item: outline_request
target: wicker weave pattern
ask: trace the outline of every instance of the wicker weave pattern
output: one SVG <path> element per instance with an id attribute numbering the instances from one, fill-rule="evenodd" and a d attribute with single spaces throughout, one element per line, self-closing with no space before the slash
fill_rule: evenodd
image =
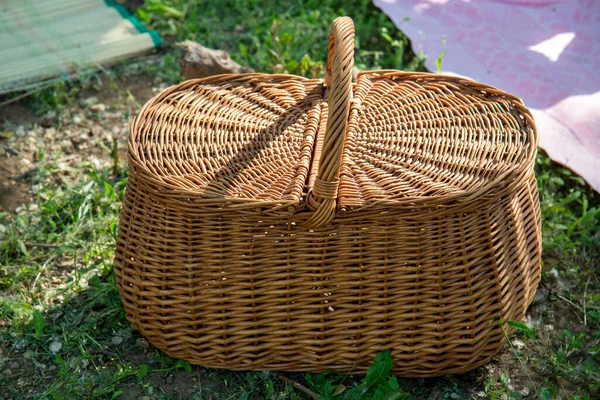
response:
<path id="1" fill-rule="evenodd" d="M 502 91 L 467 80 L 428 74 L 381 71 L 359 75 L 356 91 L 353 125 L 349 128 L 340 197 L 343 208 L 360 207 L 382 203 L 386 205 L 423 203 L 427 208 L 437 203 L 484 196 L 497 196 L 509 179 L 523 180 L 532 167 L 537 141 L 533 119 L 519 99 Z"/>
<path id="2" fill-rule="evenodd" d="M 170 88 L 148 102 L 133 123 L 129 148 L 130 176 L 122 214 L 115 260 L 117 282 L 129 320 L 150 342 L 170 355 L 203 365 L 231 369 L 364 372 L 377 352 L 391 348 L 397 375 L 431 376 L 468 371 L 488 361 L 505 341 L 498 320 L 521 320 L 539 282 L 541 245 L 539 206 L 533 164 L 537 141 L 534 121 L 519 99 L 494 88 L 458 78 L 382 70 L 361 74 L 356 84 L 351 84 L 353 28 L 349 18 L 334 21 L 326 82 L 281 75 L 234 75 L 192 81 Z"/>
<path id="3" fill-rule="evenodd" d="M 225 197 L 230 204 L 268 207 L 274 205 L 295 207 L 299 204 L 308 171 L 316 133 L 320 118 L 323 89 L 320 80 L 309 80 L 288 76 L 272 76 L 268 81 L 255 74 L 248 74 L 232 79 L 226 76 L 205 79 L 202 85 L 189 81 L 178 87 L 171 87 L 147 103 L 138 117 L 134 120 L 129 144 L 132 165 L 149 183 L 154 184 L 167 196 L 178 198 L 182 195 L 185 202 L 191 193 L 203 204 L 222 204 Z"/>

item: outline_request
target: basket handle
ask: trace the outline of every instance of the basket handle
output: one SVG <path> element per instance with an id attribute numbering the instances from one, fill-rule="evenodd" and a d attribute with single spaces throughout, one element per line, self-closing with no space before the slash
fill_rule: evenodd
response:
<path id="1" fill-rule="evenodd" d="M 312 190 L 309 194 L 308 202 L 315 210 L 312 216 L 306 221 L 305 225 L 310 228 L 317 228 L 325 225 L 335 218 L 342 155 L 346 138 L 346 129 L 352 94 L 352 71 L 354 63 L 354 25 L 352 19 L 348 17 L 340 17 L 333 20 L 329 41 L 326 80 L 326 84 L 330 88 L 327 101 L 329 110 L 317 175 Z"/>

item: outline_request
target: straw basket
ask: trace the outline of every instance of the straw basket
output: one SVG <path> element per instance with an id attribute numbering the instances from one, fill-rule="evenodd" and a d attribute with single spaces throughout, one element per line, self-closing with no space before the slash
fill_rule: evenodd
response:
<path id="1" fill-rule="evenodd" d="M 267 370 L 364 372 L 376 354 L 390 348 L 396 375 L 424 377 L 466 372 L 484 363 L 497 353 L 504 342 L 502 321 L 521 320 L 538 284 L 540 271 L 540 211 L 533 168 L 538 136 L 530 113 L 518 98 L 492 87 L 456 77 L 394 71 L 365 72 L 352 84 L 354 29 L 350 18 L 337 18 L 332 25 L 326 82 L 287 75 L 248 74 L 215 76 L 170 87 L 148 102 L 132 123 L 129 144 L 129 179 L 121 217 L 115 263 L 117 282 L 129 321 L 155 346 L 171 356 L 205 366 L 238 370 Z"/>

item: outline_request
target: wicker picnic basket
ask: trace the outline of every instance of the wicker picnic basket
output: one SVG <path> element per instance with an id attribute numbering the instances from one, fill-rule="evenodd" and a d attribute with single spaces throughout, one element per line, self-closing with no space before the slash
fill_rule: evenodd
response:
<path id="1" fill-rule="evenodd" d="M 117 282 L 129 321 L 155 346 L 171 356 L 205 366 L 238 370 L 341 371 L 363 373 L 378 352 L 391 349 L 396 375 L 423 377 L 465 372 L 483 364 L 498 352 L 504 341 L 502 321 L 522 319 L 538 284 L 540 272 L 540 211 L 533 168 L 538 138 L 531 114 L 518 98 L 492 87 L 457 77 L 385 70 L 361 73 L 352 84 L 354 29 L 350 18 L 337 18 L 332 25 L 326 82 L 288 75 L 249 74 L 216 76 L 170 87 L 148 102 L 132 123 L 129 144 L 129 179 L 121 216 L 115 262 Z"/>

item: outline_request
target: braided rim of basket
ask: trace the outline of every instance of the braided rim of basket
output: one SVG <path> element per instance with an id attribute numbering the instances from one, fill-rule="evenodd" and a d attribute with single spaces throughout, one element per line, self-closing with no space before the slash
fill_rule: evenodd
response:
<path id="1" fill-rule="evenodd" d="M 326 83 L 329 88 L 329 92 L 327 101 L 329 110 L 318 171 L 312 190 L 309 194 L 307 201 L 315 210 L 313 214 L 304 224 L 307 228 L 317 228 L 325 225 L 334 219 L 336 213 L 340 171 L 343 151 L 346 138 L 346 129 L 352 95 L 352 71 L 354 64 L 354 39 L 355 33 L 353 21 L 348 17 L 339 17 L 333 21 L 329 40 Z"/>

